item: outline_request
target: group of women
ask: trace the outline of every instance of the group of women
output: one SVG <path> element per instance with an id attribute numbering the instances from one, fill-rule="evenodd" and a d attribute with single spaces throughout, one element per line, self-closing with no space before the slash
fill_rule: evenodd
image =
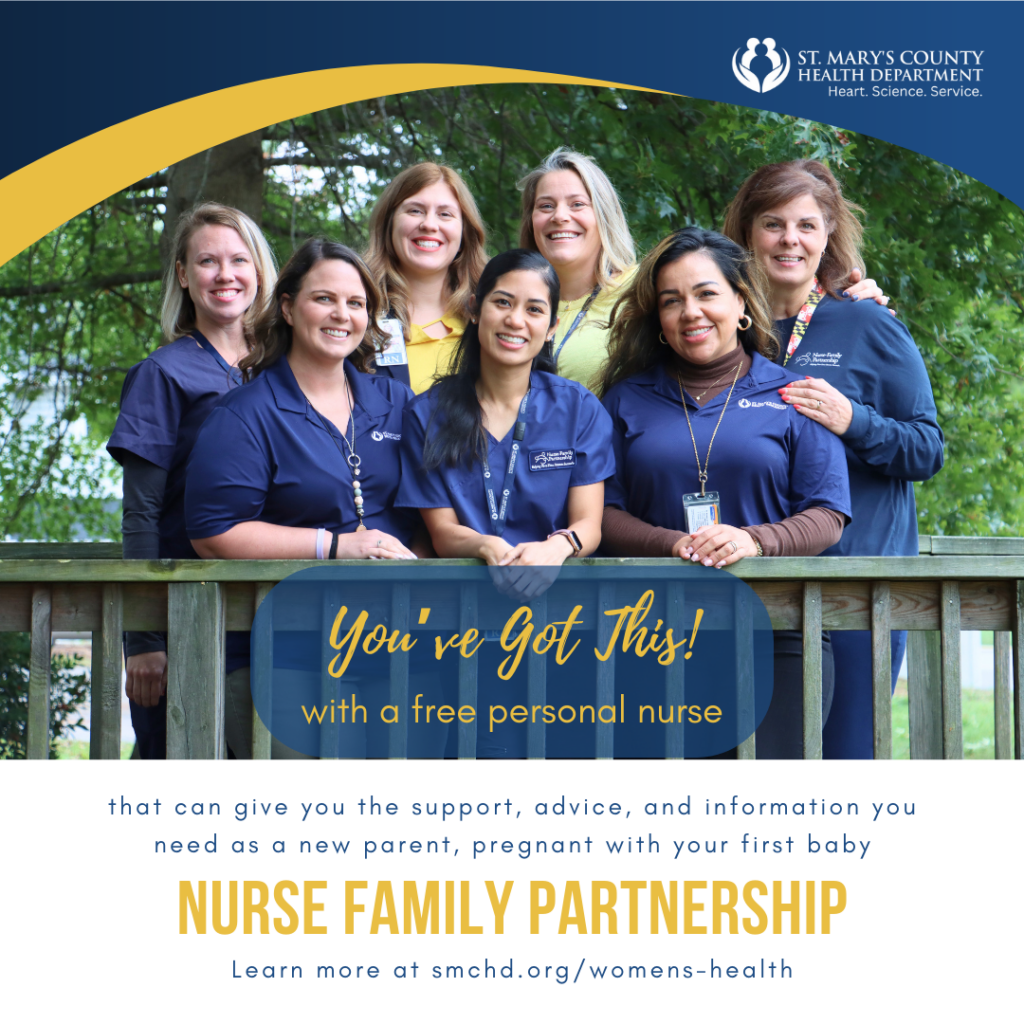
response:
<path id="1" fill-rule="evenodd" d="M 360 558 L 476 557 L 493 566 L 555 565 L 598 550 L 615 555 L 674 557 L 721 568 L 745 557 L 917 553 L 913 481 L 927 479 L 942 466 L 942 440 L 927 375 L 914 342 L 871 281 L 860 282 L 860 221 L 826 166 L 810 160 L 758 169 L 739 190 L 720 234 L 691 227 L 671 233 L 639 262 L 615 188 L 592 159 L 558 149 L 522 181 L 521 247 L 486 261 L 484 224 L 465 182 L 450 168 L 426 162 L 397 174 L 373 209 L 366 260 L 338 243 L 310 239 L 277 275 L 259 229 L 239 211 L 208 203 L 182 218 L 166 283 L 163 324 L 168 343 L 128 373 L 110 451 L 125 467 L 124 557 Z M 826 757 L 871 757 L 870 635 L 850 632 L 822 637 Z M 757 738 L 758 757 L 799 757 L 802 731 L 801 635 L 778 632 L 775 643 L 775 693 Z M 127 688 L 142 756 L 162 756 L 166 656 L 161 635 L 128 634 Z M 228 744 L 237 757 L 249 756 L 251 716 L 244 638 L 228 638 Z M 894 681 L 906 635 L 893 633 Z"/>

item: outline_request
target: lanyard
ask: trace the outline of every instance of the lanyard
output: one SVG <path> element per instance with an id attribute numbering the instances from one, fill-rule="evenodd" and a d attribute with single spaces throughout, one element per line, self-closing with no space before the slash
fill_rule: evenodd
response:
<path id="1" fill-rule="evenodd" d="M 489 463 L 485 453 L 483 457 L 483 475 L 489 515 L 493 532 L 500 537 L 504 530 L 507 516 L 508 502 L 512 487 L 520 446 L 525 436 L 527 406 L 531 388 L 529 386 L 520 406 L 519 415 L 514 428 L 512 447 L 503 483 L 500 507 L 497 503 Z"/>
<path id="2" fill-rule="evenodd" d="M 742 358 L 737 366 L 732 384 L 711 438 L 704 463 L 702 468 L 694 434 L 689 416 L 681 380 L 677 379 L 679 385 L 680 395 L 693 446 L 698 468 L 698 476 L 701 488 L 701 496 L 705 496 L 705 487 L 708 477 L 707 471 L 713 442 L 720 426 L 734 389 L 743 363 Z"/>
<path id="3" fill-rule="evenodd" d="M 230 380 L 236 385 L 240 385 L 243 383 L 241 373 L 237 366 L 230 366 L 223 357 L 212 344 L 202 333 L 197 330 L 193 330 L 189 336 L 196 340 L 202 348 L 210 354 L 226 372 Z"/>
<path id="4" fill-rule="evenodd" d="M 807 299 L 798 312 L 791 336 L 789 340 L 783 366 L 787 364 L 789 359 L 796 351 L 810 324 L 813 314 L 825 291 L 815 276 L 812 285 L 812 289 Z"/>
<path id="5" fill-rule="evenodd" d="M 554 353 L 554 358 L 556 362 L 562 350 L 569 339 L 585 317 L 590 307 L 600 291 L 600 286 L 596 285 L 580 311 L 559 344 L 557 349 Z"/>

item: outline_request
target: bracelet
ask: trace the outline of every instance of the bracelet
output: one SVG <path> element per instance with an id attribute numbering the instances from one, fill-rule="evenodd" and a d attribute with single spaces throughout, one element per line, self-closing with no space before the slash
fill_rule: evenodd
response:
<path id="1" fill-rule="evenodd" d="M 317 529 L 316 546 L 316 556 L 317 560 L 324 560 L 324 539 L 326 530 L 323 526 Z"/>
<path id="2" fill-rule="evenodd" d="M 757 556 L 761 557 L 765 556 L 762 547 L 758 541 L 755 538 L 754 540 Z"/>
<path id="3" fill-rule="evenodd" d="M 339 534 L 336 532 L 332 534 L 332 540 L 328 555 L 328 560 L 335 560 L 337 557 L 337 553 Z"/>

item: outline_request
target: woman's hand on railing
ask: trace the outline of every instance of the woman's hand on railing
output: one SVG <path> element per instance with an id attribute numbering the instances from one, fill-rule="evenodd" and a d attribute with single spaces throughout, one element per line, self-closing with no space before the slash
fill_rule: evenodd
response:
<path id="1" fill-rule="evenodd" d="M 743 558 L 757 556 L 757 548 L 754 540 L 746 531 L 723 524 L 700 528 L 691 535 L 684 536 L 672 547 L 672 555 L 686 560 L 720 568 L 733 564 Z"/>
<path id="2" fill-rule="evenodd" d="M 129 656 L 126 661 L 126 681 L 125 692 L 127 697 L 142 707 L 152 707 L 159 704 L 160 698 L 166 693 L 168 676 L 167 667 L 167 655 L 165 651 L 155 651 Z"/>
<path id="3" fill-rule="evenodd" d="M 340 559 L 380 559 L 384 560 L 395 559 L 415 560 L 417 556 L 394 537 L 378 530 L 366 530 L 349 533 L 339 533 L 336 557 Z"/>

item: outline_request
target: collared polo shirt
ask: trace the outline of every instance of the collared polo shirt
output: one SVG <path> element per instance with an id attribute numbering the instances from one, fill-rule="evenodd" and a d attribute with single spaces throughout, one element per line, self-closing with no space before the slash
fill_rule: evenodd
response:
<path id="1" fill-rule="evenodd" d="M 737 382 L 711 447 L 706 490 L 720 493 L 722 522 L 738 528 L 776 522 L 812 507 L 827 507 L 849 516 L 851 511 L 846 459 L 840 439 L 780 400 L 778 389 L 797 376 L 754 353 L 750 372 Z M 624 510 L 651 525 L 686 532 L 682 495 L 700 491 L 697 461 L 681 401 L 677 380 L 660 364 L 613 387 L 603 401 L 614 426 L 616 474 L 606 485 L 605 504 Z M 701 409 L 688 394 L 685 399 L 702 466 L 729 392 L 727 388 Z"/>
<path id="2" fill-rule="evenodd" d="M 615 471 L 610 419 L 596 398 L 579 383 L 536 370 L 531 376 L 531 390 L 527 409 L 525 437 L 521 440 L 503 537 L 511 545 L 542 540 L 555 530 L 568 527 L 568 489 L 604 481 Z M 402 479 L 396 504 L 408 508 L 454 508 L 460 524 L 485 535 L 492 532 L 481 462 L 474 460 L 455 467 L 443 466 L 427 473 L 423 468 L 423 450 L 437 392 L 435 388 L 410 402 L 404 418 L 402 449 Z M 514 429 L 499 441 L 488 434 L 488 458 L 494 489 L 499 498 L 512 449 Z"/>
<path id="3" fill-rule="evenodd" d="M 188 467 L 185 504 L 188 535 L 192 538 L 217 537 L 241 522 L 260 521 L 286 526 L 324 528 L 332 532 L 352 532 L 358 526 L 347 447 L 334 425 L 318 416 L 299 387 L 286 358 L 281 358 L 252 382 L 232 392 L 210 415 L 196 442 Z M 360 458 L 365 528 L 382 530 L 408 545 L 419 517 L 393 507 L 398 486 L 402 409 L 412 394 L 404 384 L 387 377 L 360 373 L 347 361 L 344 368 L 355 399 L 355 449 Z"/>

